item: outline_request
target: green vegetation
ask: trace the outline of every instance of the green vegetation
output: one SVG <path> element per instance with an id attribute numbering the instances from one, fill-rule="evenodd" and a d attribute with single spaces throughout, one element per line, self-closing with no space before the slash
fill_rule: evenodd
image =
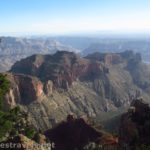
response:
<path id="1" fill-rule="evenodd" d="M 32 128 L 29 127 L 25 129 L 25 135 L 30 139 L 32 139 L 34 136 L 36 132 L 36 130 Z"/>
<path id="2" fill-rule="evenodd" d="M 3 105 L 2 101 L 4 96 L 9 89 L 10 83 L 6 78 L 6 75 L 0 74 L 0 111 L 2 108 L 2 103 Z"/>
<path id="3" fill-rule="evenodd" d="M 34 136 L 36 132 L 36 130 L 30 125 L 29 124 L 27 120 L 27 114 L 26 114 L 22 112 L 21 111 L 19 107 L 18 106 L 12 109 L 7 112 L 1 112 L 0 115 L 0 141 L 7 139 L 9 137 L 13 137 L 21 133 L 22 134 L 23 134 L 29 138 L 32 139 Z"/>
<path id="4" fill-rule="evenodd" d="M 16 123 L 18 122 L 19 116 L 19 111 L 15 111 L 19 109 L 18 107 L 15 108 L 7 112 L 2 112 L 1 110 L 0 117 L 0 141 L 6 138 L 10 135 L 11 132 L 16 130 L 15 127 Z"/>
<path id="5" fill-rule="evenodd" d="M 0 141 L 6 140 L 9 137 L 13 137 L 21 133 L 25 135 L 29 138 L 33 138 L 33 137 L 36 132 L 32 126 L 28 124 L 27 118 L 27 114 L 22 112 L 21 111 L 19 106 L 14 107 L 16 108 L 11 109 L 6 112 L 4 112 L 2 108 L 3 108 L 3 99 L 8 90 L 9 90 L 10 84 L 6 77 L 6 75 L 0 74 Z"/>

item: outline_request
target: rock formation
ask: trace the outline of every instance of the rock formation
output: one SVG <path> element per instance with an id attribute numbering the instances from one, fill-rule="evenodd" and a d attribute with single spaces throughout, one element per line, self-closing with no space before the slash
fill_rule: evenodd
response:
<path id="1" fill-rule="evenodd" d="M 41 81 L 38 78 L 27 75 L 15 74 L 6 73 L 7 77 L 7 78 L 10 82 L 11 83 L 10 88 L 8 92 L 5 96 L 6 101 L 5 102 L 5 107 L 12 107 L 17 105 L 15 104 L 28 104 L 34 101 L 39 101 L 40 103 L 40 97 L 42 96 L 43 92 L 43 85 Z"/>
<path id="2" fill-rule="evenodd" d="M 49 138 L 50 141 L 54 143 L 55 147 L 52 149 L 57 150 L 69 150 L 82 149 L 88 144 L 91 142 L 98 143 L 96 144 L 102 145 L 106 145 L 108 146 L 112 144 L 117 144 L 117 142 L 116 138 L 101 131 L 99 131 L 94 128 L 83 119 L 81 118 L 77 119 L 76 117 L 75 119 L 73 115 L 68 115 L 67 120 L 62 122 L 59 124 L 54 128 L 46 131 L 45 134 L 47 138 Z"/>
<path id="3" fill-rule="evenodd" d="M 142 99 L 136 99 L 132 101 L 131 106 L 129 109 L 129 111 L 123 115 L 122 116 L 120 126 L 120 136 L 119 141 L 121 150 L 122 149 L 128 149 L 132 150 L 139 149 L 144 150 L 149 149 L 150 145 L 150 137 L 149 139 L 150 133 L 150 108 L 149 104 L 145 103 Z"/>
<path id="4" fill-rule="evenodd" d="M 61 43 L 53 39 L 49 38 L 29 38 L 11 37 L 0 37 L 1 40 L 0 45 L 0 72 L 8 71 L 15 62 L 23 58 L 30 56 L 34 54 L 52 54 L 59 50 L 61 51 L 64 50 L 78 52 L 79 50 L 72 47 L 68 45 L 64 45 Z"/>
<path id="5" fill-rule="evenodd" d="M 21 73 L 39 77 L 42 81 L 47 82 L 48 80 L 52 80 L 56 88 L 61 88 L 68 89 L 70 85 L 71 86 L 73 82 L 80 78 L 84 78 L 84 76 L 90 76 L 90 74 L 93 78 L 103 73 L 106 67 L 98 62 L 92 63 L 89 60 L 82 58 L 75 54 L 71 52 L 66 52 L 60 51 L 53 55 L 34 55 L 30 57 L 19 62 L 15 63 L 11 70 L 11 72 L 17 73 Z"/>
<path id="6" fill-rule="evenodd" d="M 68 113 L 74 113 L 78 116 L 85 115 L 89 117 L 95 117 L 101 119 L 103 113 L 111 111 L 117 111 L 118 108 L 124 108 L 130 105 L 133 98 L 141 96 L 149 102 L 150 75 L 149 77 L 150 72 L 140 59 L 135 65 L 133 69 L 129 68 L 130 61 L 139 58 L 139 55 L 129 51 L 115 54 L 104 54 L 98 53 L 82 58 L 74 53 L 62 51 L 56 53 L 53 55 L 34 55 L 32 56 L 17 62 L 15 64 L 7 75 L 7 76 L 11 83 L 10 89 L 5 98 L 6 109 L 8 105 L 12 107 L 19 103 L 23 110 L 28 112 L 35 127 L 39 129 L 46 129 L 51 127 L 63 120 Z M 139 73 L 138 76 L 141 77 L 141 71 L 146 70 L 143 78 L 139 79 L 143 86 L 134 80 L 135 74 Z"/>

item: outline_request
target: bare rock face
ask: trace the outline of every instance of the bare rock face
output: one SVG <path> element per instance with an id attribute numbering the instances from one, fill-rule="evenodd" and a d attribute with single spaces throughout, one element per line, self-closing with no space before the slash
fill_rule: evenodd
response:
<path id="1" fill-rule="evenodd" d="M 102 62 L 106 65 L 109 65 L 118 64 L 122 62 L 123 62 L 124 58 L 122 57 L 122 53 L 101 53 L 95 52 L 95 53 L 87 55 L 86 58 L 90 59 L 91 60 L 96 60 Z"/>
<path id="2" fill-rule="evenodd" d="M 49 80 L 45 83 L 44 90 L 45 92 L 47 96 L 48 96 L 52 95 L 53 89 L 53 82 L 50 80 Z"/>
<path id="3" fill-rule="evenodd" d="M 21 98 L 25 104 L 28 103 L 30 103 L 30 100 L 34 100 L 32 101 L 38 100 L 41 95 L 42 95 L 43 91 L 43 84 L 36 78 L 28 76 L 24 76 L 16 75 L 15 78 L 15 80 L 18 86 L 19 86 Z"/>
<path id="4" fill-rule="evenodd" d="M 122 59 L 120 55 L 118 54 L 106 54 L 105 59 L 104 57 L 105 61 L 104 59 L 106 65 L 109 65 L 118 64 L 122 62 Z"/>
<path id="5" fill-rule="evenodd" d="M 80 57 L 72 52 L 68 52 L 60 51 L 53 55 L 34 55 L 17 63 L 12 67 L 11 72 L 17 73 L 21 73 L 35 76 L 39 77 L 42 81 L 46 82 L 49 80 L 53 81 L 54 87 L 56 88 L 60 88 L 67 89 L 71 86 L 73 82 L 80 78 L 82 78 L 85 76 L 92 75 L 90 76 L 96 77 L 103 72 L 105 66 L 97 62 L 93 63 L 86 59 Z"/>
<path id="6" fill-rule="evenodd" d="M 27 76 L 28 75 L 10 74 L 8 72 L 7 76 L 8 80 L 10 80 L 11 85 L 9 90 L 5 97 L 5 105 L 12 107 L 16 105 L 16 103 L 24 104 L 28 104 L 34 101 L 38 101 L 39 102 L 41 101 L 40 96 L 41 98 L 44 93 L 43 90 L 43 85 L 41 81 L 35 77 Z"/>
<path id="7" fill-rule="evenodd" d="M 8 108 L 12 108 L 16 106 L 16 97 L 19 96 L 15 94 L 13 89 L 9 89 L 8 93 L 5 95 L 5 99 L 4 104 L 5 102 L 5 108 L 7 111 Z M 18 93 L 17 92 L 17 94 L 18 94 Z M 15 97 L 15 95 L 16 95 L 16 96 Z"/>

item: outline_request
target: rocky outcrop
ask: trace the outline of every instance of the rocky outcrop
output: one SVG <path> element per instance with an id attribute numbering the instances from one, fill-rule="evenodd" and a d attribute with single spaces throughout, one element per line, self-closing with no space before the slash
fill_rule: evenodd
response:
<path id="1" fill-rule="evenodd" d="M 102 62 L 106 65 L 110 65 L 117 64 L 121 63 L 123 60 L 123 59 L 120 54 L 114 53 L 101 53 L 95 52 L 95 53 L 87 55 L 86 58 L 93 60 L 96 60 Z"/>
<path id="2" fill-rule="evenodd" d="M 135 56 L 130 58 L 127 63 L 126 69 L 129 71 L 132 76 L 132 78 L 134 82 L 134 84 L 135 84 L 139 87 L 148 92 L 150 92 L 150 76 L 149 65 L 147 65 L 143 63 L 140 62 L 142 62 L 141 60 L 141 56 L 140 54 L 136 54 Z"/>
<path id="3" fill-rule="evenodd" d="M 16 73 L 21 73 L 39 77 L 42 81 L 47 82 L 48 80 L 52 80 L 55 87 L 56 88 L 62 88 L 67 89 L 71 86 L 73 82 L 80 78 L 82 78 L 92 76 L 92 78 L 98 77 L 98 76 L 104 72 L 105 68 L 106 67 L 98 62 L 93 63 L 86 59 L 80 57 L 72 52 L 71 52 L 60 51 L 53 55 L 34 55 L 15 64 L 10 71 Z"/>
<path id="4" fill-rule="evenodd" d="M 125 52 L 115 53 L 102 53 L 96 52 L 92 54 L 87 55 L 85 58 L 89 59 L 93 61 L 96 61 L 94 60 L 102 62 L 106 65 L 113 65 L 122 63 L 130 61 L 129 62 L 129 64 L 131 60 L 135 60 L 134 61 L 136 64 L 141 63 L 142 59 L 141 54 L 139 53 L 135 53 L 132 51 L 123 51 Z"/>
<path id="5" fill-rule="evenodd" d="M 44 87 L 44 91 L 47 96 L 48 96 L 52 95 L 53 91 L 54 86 L 53 88 L 53 82 L 50 80 L 49 80 L 45 83 Z"/>
<path id="6" fill-rule="evenodd" d="M 104 61 L 106 65 L 110 65 L 117 64 L 122 62 L 122 59 L 120 55 L 118 54 L 107 54 L 105 57 Z"/>
<path id="7" fill-rule="evenodd" d="M 36 101 L 40 102 L 41 101 L 40 97 L 42 96 L 44 92 L 43 91 L 43 85 L 41 81 L 38 78 L 27 75 L 15 74 L 16 75 L 8 73 L 6 74 L 7 78 L 10 82 L 10 88 L 8 92 L 5 96 L 5 106 L 9 107 L 13 107 L 17 105 L 15 104 L 30 104 L 32 102 Z"/>
<path id="8" fill-rule="evenodd" d="M 138 148 L 139 149 L 148 149 L 148 148 L 150 145 L 150 138 L 149 140 L 150 132 L 150 108 L 149 104 L 145 103 L 142 99 L 135 99 L 137 100 L 133 100 L 130 107 L 128 112 L 123 115 L 121 119 L 120 130 L 120 136 L 119 141 L 121 149 L 127 149 L 134 150 Z"/>
<path id="9" fill-rule="evenodd" d="M 54 128 L 46 131 L 45 134 L 48 139 L 55 144 L 55 150 L 61 150 L 59 149 L 65 150 L 69 150 L 82 149 L 88 144 L 91 142 L 93 142 L 100 145 L 107 145 L 107 146 L 115 144 L 113 145 L 115 145 L 118 143 L 117 138 L 116 138 L 111 135 L 107 134 L 102 131 L 96 129 L 89 124 L 82 118 L 74 118 L 74 116 L 72 115 L 68 115 L 67 118 L 67 120 L 62 122 L 59 124 Z"/>

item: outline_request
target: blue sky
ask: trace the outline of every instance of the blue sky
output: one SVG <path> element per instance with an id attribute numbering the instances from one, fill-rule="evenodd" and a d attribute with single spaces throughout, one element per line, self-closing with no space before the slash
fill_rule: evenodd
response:
<path id="1" fill-rule="evenodd" d="M 83 32 L 104 31 L 117 32 L 144 32 L 142 33 L 149 32 L 150 34 L 150 0 L 0 0 L 0 34 L 6 33 L 10 34 L 17 33 L 45 34 L 61 34 Z"/>

